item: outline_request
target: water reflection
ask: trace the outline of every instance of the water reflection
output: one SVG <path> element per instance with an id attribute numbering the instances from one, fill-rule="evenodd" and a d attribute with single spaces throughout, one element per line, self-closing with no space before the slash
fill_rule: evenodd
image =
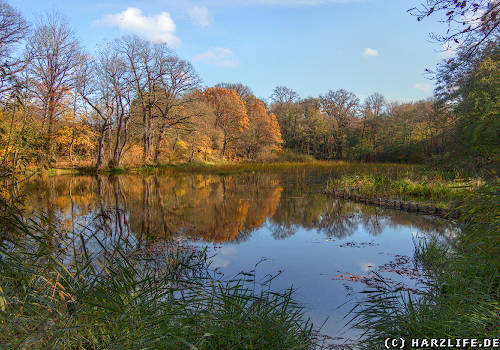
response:
<path id="1" fill-rule="evenodd" d="M 48 222 L 70 232 L 87 232 L 98 233 L 100 242 L 111 245 L 122 237 L 134 242 L 133 248 L 151 252 L 156 262 L 162 256 L 157 247 L 181 240 L 195 241 L 194 245 L 209 247 L 215 255 L 211 266 L 230 278 L 251 269 L 264 257 L 267 261 L 259 266 L 260 279 L 284 271 L 272 284 L 278 290 L 294 286 L 298 294 L 298 301 L 305 305 L 313 322 L 319 325 L 329 316 L 329 321 L 321 331 L 334 337 L 348 338 L 354 336 L 350 330 L 344 329 L 345 315 L 353 306 L 350 301 L 363 286 L 357 286 L 351 280 L 362 280 L 373 270 L 385 274 L 387 264 L 403 256 L 410 263 L 414 249 L 413 240 L 416 233 L 425 236 L 429 234 L 447 237 L 456 229 L 452 223 L 432 217 L 374 207 L 331 198 L 320 193 L 328 178 L 336 175 L 326 171 L 318 172 L 301 169 L 297 171 L 220 176 L 195 174 L 172 176 L 136 176 L 132 175 L 85 177 L 61 176 L 35 179 L 26 185 L 27 211 L 44 212 Z M 413 288 L 417 282 L 399 275 L 395 276 Z M 347 280 L 338 275 L 348 276 Z"/>
<path id="2" fill-rule="evenodd" d="M 420 216 L 404 212 L 379 208 L 331 198 L 319 192 L 321 181 L 312 173 L 308 182 L 301 173 L 282 174 L 249 174 L 223 177 L 210 175 L 158 176 L 137 176 L 129 175 L 115 176 L 79 177 L 65 176 L 42 178 L 33 181 L 27 186 L 29 210 L 45 212 L 49 222 L 56 222 L 61 228 L 72 231 L 82 226 L 95 225 L 103 232 L 124 234 L 131 232 L 140 240 L 168 239 L 182 236 L 190 239 L 216 243 L 229 242 L 239 243 L 248 240 L 257 229 L 266 226 L 275 240 L 282 240 L 291 237 L 300 229 L 312 229 L 328 238 L 342 239 L 353 235 L 360 225 L 373 237 L 387 229 L 410 225 L 422 232 L 433 232 L 446 233 L 454 228 L 449 222 L 426 216 Z"/>

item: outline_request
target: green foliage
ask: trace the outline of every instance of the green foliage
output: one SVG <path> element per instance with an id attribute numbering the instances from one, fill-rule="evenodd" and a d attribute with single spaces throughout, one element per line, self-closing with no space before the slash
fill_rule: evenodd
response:
<path id="1" fill-rule="evenodd" d="M 459 90 L 461 101 L 456 109 L 458 117 L 457 134 L 456 138 L 469 160 L 473 161 L 475 165 L 479 167 L 483 166 L 496 167 L 500 164 L 500 81 L 500 48 L 492 51 L 488 51 L 482 59 L 475 64 L 470 74 L 463 82 Z"/>
<path id="2" fill-rule="evenodd" d="M 32 118 L 24 108 L 19 106 L 4 106 L 0 111 L 0 176 L 17 171 L 25 169 L 40 161 L 43 155 L 38 152 L 43 142 L 42 134 L 37 126 L 33 124 Z"/>
<path id="3" fill-rule="evenodd" d="M 476 189 L 481 180 L 464 177 L 459 173 L 454 173 L 435 171 L 431 171 L 420 166 L 381 167 L 374 164 L 366 165 L 364 169 L 355 174 L 350 173 L 344 174 L 339 177 L 330 179 L 326 186 L 326 191 L 339 190 L 356 190 L 359 194 L 364 195 L 375 196 L 383 198 L 393 198 L 429 201 L 439 205 L 452 205 L 463 198 Z"/>
<path id="4" fill-rule="evenodd" d="M 313 156 L 305 154 L 297 153 L 293 151 L 288 149 L 285 149 L 280 152 L 276 152 L 275 157 L 277 158 L 271 159 L 272 161 L 281 162 L 313 162 L 316 160 Z"/>

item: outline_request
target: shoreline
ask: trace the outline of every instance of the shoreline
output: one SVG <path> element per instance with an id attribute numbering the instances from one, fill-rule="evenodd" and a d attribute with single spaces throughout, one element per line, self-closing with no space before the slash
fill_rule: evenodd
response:
<path id="1" fill-rule="evenodd" d="M 67 175 L 89 175 L 106 174 L 104 175 L 125 174 L 158 173 L 171 171 L 176 172 L 210 173 L 217 174 L 233 174 L 249 172 L 283 170 L 294 168 L 303 168 L 307 167 L 316 168 L 361 167 L 399 167 L 407 169 L 414 168 L 420 168 L 425 165 L 419 164 L 395 163 L 368 163 L 353 161 L 320 161 L 294 162 L 285 161 L 273 162 L 235 162 L 213 163 L 172 163 L 152 165 L 145 165 L 137 167 L 127 167 L 107 168 L 97 169 L 93 167 L 57 167 L 42 170 L 41 172 L 50 176 Z"/>

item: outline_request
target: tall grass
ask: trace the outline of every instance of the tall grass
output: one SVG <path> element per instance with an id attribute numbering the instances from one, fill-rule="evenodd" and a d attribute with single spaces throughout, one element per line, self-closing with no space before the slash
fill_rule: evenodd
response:
<path id="1" fill-rule="evenodd" d="M 252 271 L 227 282 L 210 272 L 205 252 L 175 243 L 158 247 L 150 246 L 144 247 L 132 237 L 109 237 L 101 232 L 83 230 L 76 234 L 56 231 L 44 218 L 27 222 L 19 216 L 11 216 L 12 238 L 2 240 L 0 247 L 0 344 L 9 349 L 310 349 L 321 346 L 311 322 L 305 319 L 302 307 L 293 301 L 294 290 L 272 291 L 268 281 L 259 286 Z"/>
<path id="2" fill-rule="evenodd" d="M 320 161 L 308 156 L 284 152 L 282 157 L 263 161 L 230 161 L 208 162 L 170 163 L 166 164 L 146 165 L 138 167 L 131 167 L 95 170 L 95 168 L 85 167 L 62 168 L 58 169 L 50 169 L 45 172 L 48 175 L 91 175 L 99 173 L 107 174 L 120 173 L 162 173 L 169 174 L 179 172 L 205 173 L 214 174 L 233 174 L 256 171 L 282 171 L 307 168 L 322 169 L 330 169 L 340 173 L 352 173 L 357 172 L 361 173 L 370 172 L 413 172 L 423 168 L 421 165 L 398 164 L 390 163 L 369 163 L 338 161 Z"/>
<path id="3" fill-rule="evenodd" d="M 375 349 L 382 348 L 386 338 L 498 338 L 500 334 L 500 187 L 498 182 L 485 185 L 465 198 L 462 202 L 461 232 L 450 247 L 433 240 L 420 242 L 416 247 L 416 261 L 427 275 L 426 284 L 420 293 L 412 294 L 396 286 L 385 284 L 382 276 L 374 287 L 364 292 L 367 297 L 352 311 L 352 325 L 365 331 L 363 342 L 364 346 Z"/>
<path id="4" fill-rule="evenodd" d="M 455 205 L 470 193 L 476 190 L 483 182 L 480 178 L 471 178 L 459 173 L 451 173 L 435 171 L 429 171 L 421 167 L 385 169 L 383 168 L 369 167 L 366 172 L 347 173 L 335 178 L 331 178 L 326 185 L 326 191 L 339 190 L 346 190 L 350 191 L 354 190 L 363 195 L 387 198 L 392 198 L 396 197 L 405 200 L 413 200 L 428 201 L 437 204 L 443 204 Z"/>

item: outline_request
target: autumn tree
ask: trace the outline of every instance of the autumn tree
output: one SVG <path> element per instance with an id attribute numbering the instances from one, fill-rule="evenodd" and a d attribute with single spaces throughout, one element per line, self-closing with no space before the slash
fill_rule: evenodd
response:
<path id="1" fill-rule="evenodd" d="M 436 82 L 435 94 L 438 100 L 436 110 L 450 117 L 451 123 L 440 137 L 446 139 L 448 151 L 442 153 L 442 160 L 455 164 L 461 161 L 467 166 L 498 168 L 498 98 L 493 97 L 498 95 L 498 71 L 500 32 L 500 0 L 472 0 L 468 1 L 446 0 L 427 0 L 418 7 L 409 10 L 419 21 L 429 17 L 436 17 L 439 21 L 447 24 L 447 31 L 443 33 L 431 33 L 432 37 L 446 48 L 453 51 L 452 57 L 438 64 L 433 76 Z"/>
<path id="2" fill-rule="evenodd" d="M 321 104 L 318 98 L 308 98 L 300 101 L 300 105 L 303 115 L 301 145 L 299 149 L 296 149 L 304 153 L 309 154 L 319 158 L 323 158 L 326 144 L 325 140 L 327 137 L 327 132 L 325 115 L 322 111 Z"/>
<path id="3" fill-rule="evenodd" d="M 483 168 L 499 169 L 500 165 L 500 87 L 500 48 L 496 46 L 482 52 L 482 56 L 471 66 L 469 74 L 463 77 L 456 89 L 455 94 L 451 96 L 457 103 L 453 111 L 456 115 L 454 122 L 455 127 L 452 131 L 453 142 L 450 150 L 454 160 L 460 156 L 468 165 Z"/>
<path id="4" fill-rule="evenodd" d="M 220 83 L 215 85 L 215 87 L 219 87 L 233 90 L 239 95 L 242 100 L 246 102 L 250 99 L 255 98 L 255 96 L 252 90 L 247 86 L 241 83 Z"/>
<path id="5" fill-rule="evenodd" d="M 82 57 L 79 44 L 67 22 L 58 13 L 51 13 L 44 16 L 35 27 L 33 34 L 27 41 L 26 52 L 28 64 L 27 69 L 29 80 L 29 89 L 33 93 L 33 97 L 39 101 L 43 115 L 43 120 L 47 123 L 46 144 L 46 149 L 50 162 L 54 157 L 54 132 L 56 118 L 58 117 L 57 108 L 65 94 L 74 87 L 74 81 L 76 69 L 80 65 Z"/>
<path id="6" fill-rule="evenodd" d="M 142 130 L 143 162 L 157 162 L 160 154 L 160 145 L 170 128 L 181 128 L 190 118 L 183 113 L 179 113 L 181 105 L 181 96 L 199 87 L 200 79 L 190 63 L 177 57 L 173 51 L 164 43 L 152 43 L 136 36 L 120 38 L 114 42 L 114 48 L 119 52 L 126 64 L 131 86 L 134 88 L 134 113 L 138 115 Z"/>
<path id="7" fill-rule="evenodd" d="M 31 112 L 31 106 L 27 100 L 22 100 L 22 102 L 15 101 L 1 106 L 0 111 L 0 175 L 13 174 L 17 173 L 19 169 L 29 164 L 35 164 L 41 161 L 43 155 L 38 151 L 43 145 L 40 141 L 43 139 Z"/>
<path id="8" fill-rule="evenodd" d="M 366 98 L 362 107 L 361 133 L 359 141 L 359 151 L 362 153 L 373 153 L 375 146 L 375 142 L 379 127 L 383 124 L 382 120 L 386 107 L 386 101 L 384 96 L 379 93 L 374 93 Z"/>
<path id="9" fill-rule="evenodd" d="M 73 162 L 75 154 L 89 158 L 94 148 L 94 133 L 89 124 L 85 111 L 85 107 L 81 102 L 76 90 L 68 93 L 62 100 L 57 109 L 57 114 L 61 116 L 58 121 L 58 127 L 55 134 L 55 139 L 56 149 L 58 154 L 67 156 L 70 162 Z"/>
<path id="10" fill-rule="evenodd" d="M 299 95 L 293 90 L 284 86 L 276 86 L 273 90 L 270 100 L 272 101 L 271 110 L 277 117 L 277 118 L 285 144 L 285 147 L 294 148 L 296 144 L 297 129 L 300 116 L 300 107 L 295 103 L 299 101 Z"/>
<path id="11" fill-rule="evenodd" d="M 280 150 L 283 142 L 279 125 L 275 113 L 268 113 L 264 102 L 256 98 L 249 98 L 246 107 L 249 123 L 249 127 L 241 132 L 242 134 L 239 139 L 243 155 L 247 158 L 251 158 L 255 159 L 258 155 L 268 150 Z"/>
<path id="12" fill-rule="evenodd" d="M 39 136 L 28 109 L 29 101 L 26 95 L 24 80 L 22 74 L 25 67 L 25 62 L 23 58 L 16 55 L 16 50 L 28 32 L 29 27 L 22 15 L 15 9 L 4 1 L 0 0 L 0 174 L 11 174 L 16 173 L 19 165 L 36 159 L 35 151 L 38 145 Z"/>
<path id="13" fill-rule="evenodd" d="M 216 118 L 215 122 L 215 126 L 221 129 L 223 134 L 223 138 L 221 154 L 223 157 L 227 156 L 228 148 L 233 146 L 235 140 L 241 131 L 249 127 L 249 121 L 244 103 L 236 92 L 233 90 L 217 87 L 208 88 L 203 91 L 203 96 L 208 103 L 209 103 Z"/>
<path id="14" fill-rule="evenodd" d="M 189 101 L 184 105 L 185 113 L 190 116 L 190 132 L 186 133 L 185 139 L 187 140 L 190 146 L 189 156 L 188 160 L 191 161 L 197 159 L 205 161 L 212 160 L 218 156 L 216 141 L 221 133 L 219 129 L 215 127 L 216 123 L 216 117 L 212 111 L 211 107 L 204 99 L 200 98 L 195 92 L 191 92 L 191 93 L 183 97 Z"/>
<path id="15" fill-rule="evenodd" d="M 328 152 L 330 157 L 336 156 L 341 158 L 346 156 L 349 128 L 350 124 L 353 122 L 359 107 L 359 100 L 354 93 L 341 89 L 333 92 L 331 89 L 327 94 L 320 96 L 320 102 L 323 109 L 329 118 L 329 126 L 332 138 L 329 143 L 331 143 L 333 147 Z"/>

